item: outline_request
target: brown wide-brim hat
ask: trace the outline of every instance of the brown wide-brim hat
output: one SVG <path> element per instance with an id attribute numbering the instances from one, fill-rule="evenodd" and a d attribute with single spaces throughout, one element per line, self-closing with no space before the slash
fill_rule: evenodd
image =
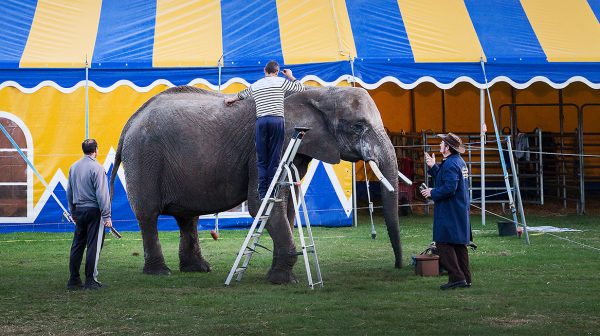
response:
<path id="1" fill-rule="evenodd" d="M 449 134 L 438 134 L 437 136 L 441 138 L 446 144 L 455 150 L 459 153 L 464 153 L 465 149 L 462 143 L 462 140 L 456 135 L 452 133 L 447 133 Z"/>

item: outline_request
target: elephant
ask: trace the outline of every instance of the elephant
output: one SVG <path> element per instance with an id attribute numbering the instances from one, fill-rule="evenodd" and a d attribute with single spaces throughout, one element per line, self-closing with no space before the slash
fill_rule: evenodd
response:
<path id="1" fill-rule="evenodd" d="M 246 99 L 228 107 L 224 101 L 228 95 L 205 90 L 190 86 L 181 86 L 167 89 L 148 100 L 132 115 L 123 128 L 119 141 L 110 181 L 111 197 L 117 172 L 122 162 L 124 169 L 128 199 L 140 227 L 144 251 L 144 274 L 171 274 L 163 256 L 158 234 L 157 219 L 160 214 L 174 216 L 180 230 L 179 267 L 181 272 L 209 272 L 212 268 L 202 255 L 198 238 L 197 222 L 200 215 L 216 213 L 228 210 L 247 200 L 250 214 L 255 217 L 260 205 L 257 190 L 257 174 L 254 136 L 256 116 L 254 100 Z M 336 164 L 343 160 L 354 162 L 361 160 L 368 162 L 382 180 L 392 186 L 391 191 L 382 189 L 383 213 L 397 268 L 403 267 L 398 217 L 398 187 L 397 162 L 393 146 L 385 130 L 378 109 L 366 89 L 349 87 L 312 88 L 287 96 L 284 101 L 285 109 L 286 145 L 297 126 L 310 128 L 300 144 L 294 163 L 302 176 L 306 173 L 309 162 L 314 158 L 327 163 Z M 276 203 L 265 228 L 273 240 L 273 257 L 271 267 L 267 274 L 268 281 L 278 284 L 296 282 L 293 268 L 298 256 L 293 238 L 294 208 L 289 200 L 290 192 L 282 189 L 281 202 Z"/>

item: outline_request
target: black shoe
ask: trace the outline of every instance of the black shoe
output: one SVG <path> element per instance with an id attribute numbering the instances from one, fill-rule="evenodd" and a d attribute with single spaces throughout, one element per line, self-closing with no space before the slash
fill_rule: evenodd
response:
<path id="1" fill-rule="evenodd" d="M 86 281 L 86 283 L 84 287 L 87 290 L 96 290 L 100 289 L 104 287 L 100 282 L 93 280 L 89 281 Z"/>
<path id="2" fill-rule="evenodd" d="M 84 286 L 80 278 L 78 278 L 74 280 L 70 279 L 67 284 L 67 289 L 70 290 L 78 290 L 83 289 Z"/>
<path id="3" fill-rule="evenodd" d="M 449 282 L 440 286 L 440 289 L 443 290 L 452 289 L 462 287 L 468 287 L 468 285 L 466 281 L 465 280 L 462 280 L 454 282 Z"/>

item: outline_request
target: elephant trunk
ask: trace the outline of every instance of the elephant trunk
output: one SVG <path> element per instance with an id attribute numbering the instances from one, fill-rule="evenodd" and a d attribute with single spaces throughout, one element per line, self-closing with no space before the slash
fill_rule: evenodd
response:
<path id="1" fill-rule="evenodd" d="M 387 228 L 389 238 L 394 252 L 395 260 L 395 268 L 402 268 L 402 249 L 399 230 L 398 205 L 398 168 L 395 153 L 392 144 L 388 141 L 382 146 L 383 150 L 377 159 L 368 161 L 371 168 L 381 183 L 381 195 L 383 208 L 384 218 Z"/>

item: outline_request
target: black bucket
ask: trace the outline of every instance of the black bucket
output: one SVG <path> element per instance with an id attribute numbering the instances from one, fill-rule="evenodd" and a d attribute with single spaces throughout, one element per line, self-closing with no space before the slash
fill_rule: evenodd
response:
<path id="1" fill-rule="evenodd" d="M 498 230 L 499 236 L 516 236 L 517 234 L 515 223 L 511 221 L 504 221 L 496 223 L 498 224 Z"/>

